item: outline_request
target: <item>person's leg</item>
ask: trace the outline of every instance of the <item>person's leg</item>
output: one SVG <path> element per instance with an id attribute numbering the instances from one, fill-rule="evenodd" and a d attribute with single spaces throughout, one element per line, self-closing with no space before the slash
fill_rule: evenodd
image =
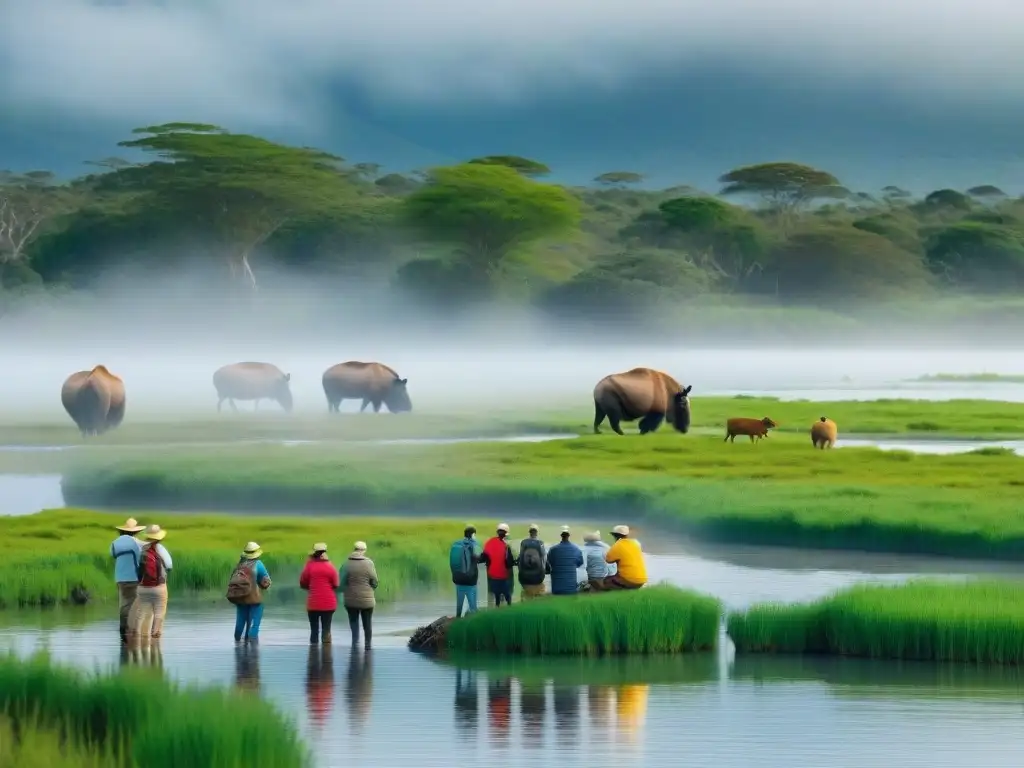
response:
<path id="1" fill-rule="evenodd" d="M 137 592 L 138 583 L 130 582 L 128 583 L 118 583 L 119 613 L 119 632 L 122 642 L 127 642 L 129 627 L 129 618 L 131 611 Z"/>
<path id="2" fill-rule="evenodd" d="M 320 612 L 316 611 L 307 611 L 307 615 L 310 628 L 310 637 L 309 641 L 311 645 L 317 644 L 319 638 L 320 616 Z"/>
<path id="3" fill-rule="evenodd" d="M 463 613 L 463 607 L 464 603 L 469 603 L 470 590 L 476 588 L 462 585 L 458 585 L 456 588 L 456 618 L 461 617 Z"/>
<path id="4" fill-rule="evenodd" d="M 322 643 L 329 646 L 332 642 L 331 632 L 334 610 L 320 612 L 320 619 L 322 639 Z"/>
<path id="5" fill-rule="evenodd" d="M 137 594 L 136 603 L 135 636 L 138 638 L 148 637 L 152 631 L 154 620 L 154 604 L 153 588 L 145 587 L 139 587 Z"/>
<path id="6" fill-rule="evenodd" d="M 363 628 L 364 638 L 364 649 L 371 649 L 372 635 L 372 620 L 373 608 L 367 608 L 360 611 Z"/>
<path id="7" fill-rule="evenodd" d="M 359 635 L 359 610 L 356 608 L 352 608 L 346 605 L 346 611 L 348 615 L 352 640 L 352 646 L 358 645 Z"/>
<path id="8" fill-rule="evenodd" d="M 506 606 L 510 606 L 512 601 L 512 597 L 511 582 L 508 580 L 504 580 L 500 582 L 501 586 L 500 594 Z"/>
<path id="9" fill-rule="evenodd" d="M 251 606 L 248 639 L 251 641 L 258 641 L 261 623 L 263 617 L 264 605 L 262 603 Z"/>
<path id="10" fill-rule="evenodd" d="M 474 585 L 466 588 L 468 605 L 467 612 L 470 613 L 475 613 L 478 609 L 478 587 Z"/>
<path id="11" fill-rule="evenodd" d="M 167 586 L 165 584 L 154 588 L 154 616 L 152 632 L 152 638 L 161 638 L 167 608 L 168 598 Z"/>
<path id="12" fill-rule="evenodd" d="M 241 641 L 245 635 L 249 618 L 249 610 L 250 606 L 241 604 L 236 604 L 236 618 L 234 630 L 234 640 L 237 642 Z"/>

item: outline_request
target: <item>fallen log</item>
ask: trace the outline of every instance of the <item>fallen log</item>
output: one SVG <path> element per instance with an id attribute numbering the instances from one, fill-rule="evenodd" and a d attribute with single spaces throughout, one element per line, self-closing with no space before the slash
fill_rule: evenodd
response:
<path id="1" fill-rule="evenodd" d="M 411 651 L 435 653 L 442 651 L 445 646 L 445 639 L 448 628 L 455 619 L 454 617 L 446 616 L 440 618 L 428 625 L 418 628 L 409 639 L 408 646 Z"/>

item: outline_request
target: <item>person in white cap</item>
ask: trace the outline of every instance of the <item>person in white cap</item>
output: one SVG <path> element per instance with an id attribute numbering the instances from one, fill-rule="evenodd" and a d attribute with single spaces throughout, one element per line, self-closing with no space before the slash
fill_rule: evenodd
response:
<path id="1" fill-rule="evenodd" d="M 356 541 L 353 546 L 353 550 L 343 566 L 340 575 L 341 588 L 345 591 L 343 601 L 349 620 L 353 647 L 358 644 L 360 620 L 362 624 L 365 650 L 370 650 L 372 646 L 372 616 L 375 605 L 375 590 L 380 586 L 374 562 L 366 556 L 367 546 L 364 541 Z"/>
<path id="2" fill-rule="evenodd" d="M 607 543 L 602 541 L 600 530 L 584 534 L 584 542 L 583 551 L 585 559 L 588 581 L 592 590 L 597 591 L 604 591 L 604 579 L 615 572 L 617 566 L 608 564 L 605 560 L 605 556 L 610 547 Z"/>
<path id="3" fill-rule="evenodd" d="M 606 554 L 605 559 L 607 563 L 613 563 L 617 565 L 617 572 L 604 580 L 604 589 L 636 589 L 644 586 L 647 581 L 647 574 L 642 550 L 638 542 L 633 539 L 629 538 L 629 528 L 625 525 L 616 525 L 612 530 L 612 535 L 616 540 Z"/>
<path id="4" fill-rule="evenodd" d="M 560 542 L 548 550 L 548 561 L 551 577 L 551 589 L 552 595 L 562 595 L 577 594 L 578 588 L 577 569 L 584 565 L 582 550 L 570 541 L 570 527 L 562 526 L 560 533 Z"/>
<path id="5" fill-rule="evenodd" d="M 510 605 L 512 600 L 512 581 L 515 558 L 513 553 L 506 540 L 510 529 L 507 524 L 502 523 L 497 526 L 496 535 L 485 543 L 479 560 L 487 566 L 488 589 L 489 595 L 493 597 L 495 607 L 501 607 L 503 597 L 506 605 Z"/>
<path id="6" fill-rule="evenodd" d="M 119 618 L 119 632 L 122 643 L 126 643 L 128 638 L 130 612 L 136 598 L 138 585 L 138 569 L 141 552 L 141 544 L 135 536 L 144 529 L 134 518 L 128 518 L 124 524 L 114 527 L 120 534 L 111 544 L 110 553 L 114 561 L 115 580 L 118 592 Z"/>
<path id="7" fill-rule="evenodd" d="M 310 628 L 310 645 L 317 645 L 321 637 L 324 645 L 330 645 L 332 641 L 332 622 L 337 606 L 337 591 L 340 587 L 340 579 L 339 572 L 330 561 L 327 554 L 327 543 L 319 542 L 314 544 L 307 562 L 300 576 L 299 587 L 307 591 L 307 612 Z"/>

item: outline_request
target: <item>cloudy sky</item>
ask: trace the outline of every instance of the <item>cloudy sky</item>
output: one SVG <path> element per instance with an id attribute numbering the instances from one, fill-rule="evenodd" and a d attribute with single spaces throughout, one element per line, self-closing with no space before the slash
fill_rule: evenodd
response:
<path id="1" fill-rule="evenodd" d="M 115 141 L 136 125 L 169 120 L 198 120 L 280 136 L 340 140 L 358 151 L 383 151 L 391 159 L 430 163 L 483 151 L 507 151 L 496 142 L 517 143 L 510 151 L 557 154 L 542 159 L 601 170 L 632 163 L 650 172 L 700 161 L 705 140 L 716 163 L 767 151 L 805 152 L 854 168 L 863 166 L 862 155 L 877 147 L 877 161 L 957 179 L 971 170 L 1006 184 L 1022 170 L 1013 143 L 1019 135 L 1024 74 L 1024 7 L 1001 0 L 704 0 L 433 0 L 0 0 L 0 96 L 13 123 L 31 127 L 8 133 L 0 164 L 20 151 L 40 162 L 39 125 L 54 126 L 54 154 L 94 135 Z M 703 182 L 711 172 L 693 169 Z"/>

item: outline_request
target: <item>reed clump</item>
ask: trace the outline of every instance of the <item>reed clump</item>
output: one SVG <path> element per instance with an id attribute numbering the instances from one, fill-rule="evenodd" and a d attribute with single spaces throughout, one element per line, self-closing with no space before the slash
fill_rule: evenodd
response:
<path id="1" fill-rule="evenodd" d="M 897 585 L 859 585 L 809 604 L 760 604 L 728 617 L 727 629 L 738 653 L 824 654 L 872 658 L 1018 665 L 1024 662 L 1024 585 L 1014 581 L 984 580 L 950 583 L 923 580 Z"/>
<path id="2" fill-rule="evenodd" d="M 657 654 L 712 650 L 717 643 L 720 621 L 720 604 L 715 598 L 668 586 L 660 585 L 637 591 L 543 597 L 504 608 L 478 612 L 451 623 L 447 634 L 448 648 L 456 652 L 489 652 L 534 655 L 596 656 L 618 654 Z"/>
<path id="3" fill-rule="evenodd" d="M 127 671 L 115 676 L 87 675 L 76 670 L 54 666 L 42 655 L 26 661 L 10 655 L 0 659 L 0 713 L 14 737 L 9 749 L 41 752 L 41 736 L 56 736 L 56 756 L 68 760 L 79 756 L 93 762 L 77 763 L 98 768 L 205 766 L 286 768 L 304 768 L 312 762 L 293 725 L 266 701 L 216 689 L 183 688 L 141 671 Z"/>

